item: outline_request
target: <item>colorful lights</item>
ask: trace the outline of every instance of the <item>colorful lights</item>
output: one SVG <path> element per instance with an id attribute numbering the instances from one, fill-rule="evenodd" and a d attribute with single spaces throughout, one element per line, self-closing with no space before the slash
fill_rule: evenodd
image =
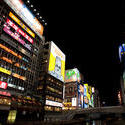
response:
<path id="1" fill-rule="evenodd" d="M 5 23 L 4 26 L 3 30 L 13 38 L 19 42 L 23 45 L 28 49 L 31 50 L 31 46 L 28 44 L 26 44 L 24 40 L 20 39 L 19 35 L 17 33 L 13 33 L 12 30 L 11 32 L 9 28 Z"/>
<path id="2" fill-rule="evenodd" d="M 27 27 L 15 16 L 11 11 L 9 14 L 9 16 L 17 23 L 25 30 L 34 38 L 35 38 L 35 34 Z"/>
<path id="3" fill-rule="evenodd" d="M 19 55 L 8 48 L 1 44 L 0 43 L 0 47 L 6 51 L 21 59 L 22 59 L 22 56 Z"/>
<path id="4" fill-rule="evenodd" d="M 21 79 L 25 81 L 26 79 L 26 77 L 21 76 L 15 73 L 12 73 L 13 76 L 17 78 Z"/>
<path id="5" fill-rule="evenodd" d="M 10 20 L 8 18 L 6 22 L 8 23 L 6 24 L 8 24 L 13 28 L 25 38 L 31 43 L 33 44 L 33 39 L 32 39 L 25 33 L 18 27 Z"/>

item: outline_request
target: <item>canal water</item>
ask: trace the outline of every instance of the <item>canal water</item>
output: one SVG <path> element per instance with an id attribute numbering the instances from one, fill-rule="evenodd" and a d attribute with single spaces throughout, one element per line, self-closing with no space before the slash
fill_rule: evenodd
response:
<path id="1" fill-rule="evenodd" d="M 75 124 L 78 125 L 125 125 L 125 119 L 121 118 L 117 118 L 119 119 L 112 119 L 102 120 L 90 121 L 84 122 L 80 124 Z"/>

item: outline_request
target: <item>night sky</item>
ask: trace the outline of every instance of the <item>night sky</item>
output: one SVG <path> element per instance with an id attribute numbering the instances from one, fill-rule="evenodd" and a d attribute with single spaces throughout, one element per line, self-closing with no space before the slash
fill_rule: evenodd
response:
<path id="1" fill-rule="evenodd" d="M 123 9 L 125 5 L 122 0 L 118 3 L 112 2 L 111 3 L 102 1 L 75 1 L 67 2 L 67 0 L 58 1 L 40 0 L 30 0 L 34 6 L 40 14 L 46 21 L 49 24 L 45 28 L 44 34 L 47 42 L 51 40 L 55 42 L 58 46 L 66 55 L 66 69 L 70 69 L 76 67 L 78 68 L 80 72 L 84 75 L 85 80 L 98 88 L 100 93 L 101 101 L 106 101 L 106 105 L 118 105 L 117 97 L 117 93 L 120 87 L 120 64 L 118 56 L 118 47 L 120 44 L 120 32 L 121 20 L 124 16 L 125 9 Z"/>

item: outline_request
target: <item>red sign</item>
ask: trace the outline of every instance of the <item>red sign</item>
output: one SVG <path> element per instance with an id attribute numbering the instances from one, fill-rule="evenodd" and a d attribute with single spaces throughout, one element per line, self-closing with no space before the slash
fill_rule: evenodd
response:
<path id="1" fill-rule="evenodd" d="M 24 37 L 31 43 L 33 44 L 33 39 L 32 39 L 25 33 L 18 27 L 14 24 L 11 20 L 7 19 L 7 23 L 18 32 Z"/>
<path id="2" fill-rule="evenodd" d="M 8 92 L 6 92 L 0 91 L 0 95 L 10 96 L 12 95 Z"/>
<path id="3" fill-rule="evenodd" d="M 0 88 L 5 89 L 6 89 L 8 84 L 5 82 L 0 81 Z"/>

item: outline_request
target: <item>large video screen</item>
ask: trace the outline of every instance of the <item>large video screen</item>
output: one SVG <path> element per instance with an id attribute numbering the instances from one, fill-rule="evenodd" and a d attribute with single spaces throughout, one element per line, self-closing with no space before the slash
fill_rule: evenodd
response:
<path id="1" fill-rule="evenodd" d="M 23 21 L 24 19 L 24 21 L 28 26 L 29 24 L 29 26 L 38 36 L 42 38 L 43 32 L 43 27 L 41 23 L 40 25 L 40 22 L 38 20 L 31 12 L 26 6 L 23 2 L 22 0 L 4 0 L 8 5 L 8 6 L 12 8 L 18 16 L 22 18 Z"/>
<path id="2" fill-rule="evenodd" d="M 65 82 L 64 81 L 65 69 L 65 54 L 53 43 L 55 42 L 51 42 L 51 47 L 50 51 L 49 64 L 48 73 L 61 81 Z"/>
<path id="3" fill-rule="evenodd" d="M 65 80 L 66 84 L 68 82 L 76 82 L 76 81 L 80 82 L 81 79 L 80 74 L 80 73 L 77 68 L 74 69 L 66 70 L 65 75 Z"/>

